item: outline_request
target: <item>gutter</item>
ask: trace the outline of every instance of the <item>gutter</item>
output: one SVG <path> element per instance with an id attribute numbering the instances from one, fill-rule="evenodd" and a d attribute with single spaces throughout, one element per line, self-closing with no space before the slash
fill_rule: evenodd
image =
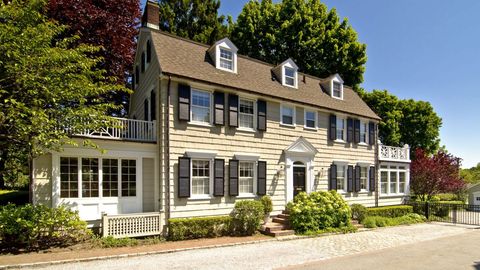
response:
<path id="1" fill-rule="evenodd" d="M 167 93 L 166 115 L 165 119 L 166 123 L 165 130 L 166 130 L 165 135 L 165 148 L 164 146 L 165 156 L 166 174 L 165 181 L 166 187 L 165 185 L 166 191 L 165 189 L 166 194 L 165 199 L 166 200 L 165 205 L 165 216 L 166 220 L 167 232 L 168 234 L 168 225 L 170 217 L 170 116 L 171 94 L 171 89 L 170 91 L 171 83 L 171 77 L 169 74 L 168 78 Z"/>

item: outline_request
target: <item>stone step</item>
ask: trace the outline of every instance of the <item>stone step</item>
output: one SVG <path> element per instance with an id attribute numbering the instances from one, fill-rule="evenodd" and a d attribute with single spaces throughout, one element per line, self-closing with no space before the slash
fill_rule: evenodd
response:
<path id="1" fill-rule="evenodd" d="M 276 223 L 280 223 L 285 225 L 289 225 L 289 221 L 288 218 L 275 217 L 271 220 Z"/>
<path id="2" fill-rule="evenodd" d="M 282 214 L 284 214 L 288 215 L 290 213 L 286 210 L 284 210 L 283 209 Z"/>
<path id="3" fill-rule="evenodd" d="M 292 230 L 280 230 L 282 231 L 265 232 L 263 232 L 264 234 L 275 237 L 283 236 L 294 235 L 294 231 Z"/>
<path id="4" fill-rule="evenodd" d="M 276 216 L 279 218 L 288 219 L 289 217 L 289 215 L 287 214 L 280 214 Z"/>
<path id="5" fill-rule="evenodd" d="M 291 229 L 287 226 L 283 225 L 278 225 L 276 226 L 270 226 L 265 228 L 265 231 L 268 232 L 276 232 L 284 230 L 286 230 Z"/>

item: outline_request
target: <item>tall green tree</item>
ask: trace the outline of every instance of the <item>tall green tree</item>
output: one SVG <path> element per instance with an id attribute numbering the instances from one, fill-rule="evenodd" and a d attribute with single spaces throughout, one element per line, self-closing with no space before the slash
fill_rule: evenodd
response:
<path id="1" fill-rule="evenodd" d="M 7 153 L 5 163 L 0 170 L 4 173 L 9 164 L 29 164 L 30 174 L 30 190 L 32 186 L 32 162 L 34 158 L 53 150 L 60 150 L 63 144 L 76 144 L 65 130 L 75 133 L 88 128 L 94 129 L 110 121 L 106 111 L 117 108 L 113 104 L 105 103 L 99 97 L 110 91 L 129 91 L 125 87 L 115 84 L 115 79 L 105 75 L 107 71 L 97 69 L 98 63 L 103 60 L 93 56 L 100 48 L 87 45 L 76 45 L 76 37 L 63 38 L 66 27 L 49 20 L 45 15 L 46 0 L 13 0 L 8 3 L 0 2 L 0 110 L 1 114 L 0 127 L 0 148 Z"/>
<path id="2" fill-rule="evenodd" d="M 179 36 L 203 43 L 211 44 L 218 40 L 227 36 L 229 29 L 228 24 L 232 23 L 231 17 L 219 16 L 217 11 L 220 7 L 220 0 L 159 0 L 160 26 L 161 30 L 175 34 Z"/>
<path id="3" fill-rule="evenodd" d="M 347 84 L 356 87 L 363 81 L 363 75 L 367 59 L 366 52 L 366 45 L 359 42 L 357 34 L 346 19 L 341 20 L 334 9 L 329 10 L 326 6 L 318 0 L 284 0 L 278 3 L 274 3 L 270 0 L 251 1 L 246 4 L 239 15 L 231 34 L 231 39 L 239 49 L 240 53 L 274 64 L 278 64 L 291 57 L 301 70 L 309 74 L 321 77 L 327 77 L 338 72 Z"/>
<path id="4" fill-rule="evenodd" d="M 428 154 L 433 154 L 440 148 L 439 130 L 442 124 L 442 120 L 435 112 L 432 106 L 429 102 L 411 100 L 413 99 L 403 100 L 398 98 L 386 90 L 375 90 L 371 92 L 362 91 L 361 95 L 363 99 L 377 115 L 379 115 L 382 119 L 379 125 L 379 138 L 385 144 L 395 146 L 401 146 L 407 143 L 413 149 L 421 148 Z"/>
<path id="5" fill-rule="evenodd" d="M 461 177 L 468 183 L 475 184 L 480 182 L 480 163 L 478 163 L 477 166 L 470 168 L 466 169 L 462 169 L 460 172 Z"/>

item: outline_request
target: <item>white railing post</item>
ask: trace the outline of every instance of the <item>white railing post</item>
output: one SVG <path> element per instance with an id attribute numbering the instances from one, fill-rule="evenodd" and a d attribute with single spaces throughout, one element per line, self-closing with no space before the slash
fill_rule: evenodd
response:
<path id="1" fill-rule="evenodd" d="M 108 217 L 106 213 L 102 213 L 102 237 L 106 237 L 109 233 L 108 228 Z"/>

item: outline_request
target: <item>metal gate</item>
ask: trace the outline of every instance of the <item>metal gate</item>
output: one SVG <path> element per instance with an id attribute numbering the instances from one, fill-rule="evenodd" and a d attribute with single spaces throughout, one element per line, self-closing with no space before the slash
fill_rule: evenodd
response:
<path id="1" fill-rule="evenodd" d="M 433 202 L 411 202 L 408 204 L 413 206 L 413 210 L 414 212 L 425 216 L 428 220 L 433 221 L 447 222 L 457 224 L 480 225 L 480 205 L 462 204 L 437 203 Z"/>

